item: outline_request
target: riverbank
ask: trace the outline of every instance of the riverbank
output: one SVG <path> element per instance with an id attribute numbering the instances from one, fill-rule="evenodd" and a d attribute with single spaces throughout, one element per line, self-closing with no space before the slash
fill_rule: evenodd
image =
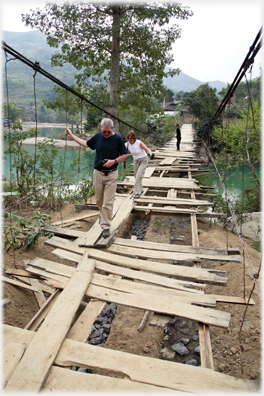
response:
<path id="1" fill-rule="evenodd" d="M 66 146 L 75 147 L 80 147 L 79 144 L 72 140 L 67 140 L 53 139 L 53 141 L 55 144 L 55 146 L 62 147 Z M 28 138 L 23 141 L 23 144 L 33 144 L 33 146 L 36 142 L 36 138 L 35 137 L 33 138 Z M 48 139 L 45 137 L 37 137 L 37 142 L 41 142 Z"/>

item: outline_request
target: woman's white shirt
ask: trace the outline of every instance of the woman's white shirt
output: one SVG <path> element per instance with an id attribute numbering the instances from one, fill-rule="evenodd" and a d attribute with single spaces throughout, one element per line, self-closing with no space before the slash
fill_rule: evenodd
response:
<path id="1" fill-rule="evenodd" d="M 133 143 L 135 144 L 130 144 L 130 142 L 126 142 L 125 145 L 128 150 L 129 150 L 135 160 L 136 159 L 142 158 L 147 156 L 147 154 L 144 149 L 143 150 L 140 146 L 141 141 L 139 140 L 137 140 Z"/>

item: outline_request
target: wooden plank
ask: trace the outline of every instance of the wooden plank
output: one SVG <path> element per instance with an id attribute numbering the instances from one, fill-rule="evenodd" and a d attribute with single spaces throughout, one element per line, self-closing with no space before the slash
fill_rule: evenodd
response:
<path id="1" fill-rule="evenodd" d="M 143 187 L 156 187 L 167 188 L 186 189 L 198 189 L 199 191 L 200 187 L 197 184 L 190 180 L 181 178 L 166 178 L 152 177 L 150 178 L 143 178 L 142 183 L 143 183 Z M 120 181 L 119 180 L 118 185 L 134 186 L 135 182 L 134 177 L 130 176 L 127 176 L 122 182 Z"/>
<path id="2" fill-rule="evenodd" d="M 26 344 L 24 343 L 15 343 L 11 342 L 13 343 L 8 343 L 4 348 L 2 352 L 2 389 L 4 389 L 9 379 L 12 375 L 19 362 L 23 355 L 25 351 Z"/>
<path id="3" fill-rule="evenodd" d="M 136 205 L 135 207 L 134 205 L 134 211 L 146 211 L 146 209 L 147 209 L 152 212 L 164 214 L 166 213 L 171 214 L 187 214 L 198 213 L 197 209 L 188 209 L 172 207 L 159 207 L 151 206 L 153 207 L 140 206 Z"/>
<path id="4" fill-rule="evenodd" d="M 161 161 L 160 162 L 159 164 L 160 166 L 165 165 L 170 165 L 174 163 L 175 159 L 175 157 L 168 157 L 170 158 L 166 158 Z"/>
<path id="5" fill-rule="evenodd" d="M 43 388 L 43 391 L 52 392 L 75 392 L 89 393 L 104 392 L 107 394 L 111 392 L 115 394 L 121 392 L 157 393 L 157 392 L 178 394 L 182 393 L 167 388 L 163 388 L 152 385 L 145 384 L 127 379 L 116 378 L 95 374 L 89 374 L 77 372 L 70 370 L 65 370 L 64 368 L 53 366 L 51 370 L 48 378 Z"/>
<path id="6" fill-rule="evenodd" d="M 242 260 L 240 256 L 232 256 L 222 255 L 224 256 L 206 254 L 179 252 L 165 251 L 161 251 L 157 250 L 153 251 L 149 249 L 142 249 L 138 247 L 137 248 L 133 247 L 130 247 L 123 245 L 114 244 L 106 249 L 106 252 L 116 253 L 116 254 L 133 256 L 148 259 L 171 260 L 171 261 L 175 260 L 180 261 L 193 261 L 191 260 L 200 261 L 203 259 L 214 261 L 218 261 L 235 262 L 242 263 Z"/>
<path id="7" fill-rule="evenodd" d="M 178 205 L 197 206 L 213 206 L 213 203 L 209 201 L 200 200 L 194 199 L 190 199 L 166 197 L 162 197 L 144 196 L 145 197 L 136 198 L 135 201 L 139 203 L 149 203 L 169 205 Z M 171 190 L 175 191 L 174 189 Z"/>
<path id="8" fill-rule="evenodd" d="M 131 269 L 126 268 L 102 262 L 103 261 L 96 260 L 96 269 L 104 271 L 110 273 L 123 276 L 129 279 L 136 279 L 150 283 L 160 285 L 166 287 L 172 288 L 198 294 L 203 294 L 204 292 L 199 291 L 193 288 L 195 287 L 204 288 L 207 286 L 201 283 L 197 284 L 197 283 L 180 280 L 176 279 L 168 278 L 166 276 L 162 276 L 145 272 L 136 271 Z M 55 249 L 52 253 L 61 258 L 66 259 L 77 262 L 79 261 L 80 255 L 60 249 Z"/>
<path id="9" fill-rule="evenodd" d="M 37 279 L 31 278 L 30 281 L 32 286 L 36 288 L 37 288 L 38 291 L 33 293 L 35 296 L 39 306 L 40 307 L 46 303 L 46 299 L 43 293 L 40 285 Z"/>
<path id="10" fill-rule="evenodd" d="M 60 290 L 56 290 L 46 301 L 46 302 L 34 316 L 26 326 L 25 329 L 35 331 L 38 327 L 43 321 L 55 303 L 61 293 L 61 291 Z"/>
<path id="11" fill-rule="evenodd" d="M 115 254 L 104 252 L 106 251 L 89 248 L 86 248 L 91 258 L 113 264 L 124 266 L 135 269 L 149 271 L 161 274 L 165 274 L 183 279 L 199 282 L 211 283 L 221 285 L 226 285 L 227 281 L 227 278 L 222 278 L 212 273 L 205 269 L 179 266 L 151 261 L 137 259 L 133 259 L 129 257 L 123 257 Z M 55 236 L 45 241 L 47 245 L 64 249 L 75 253 L 84 254 L 85 249 L 77 246 L 73 243 Z"/>
<path id="12" fill-rule="evenodd" d="M 4 281 L 15 286 L 19 286 L 20 287 L 25 288 L 34 292 L 38 292 L 38 289 L 36 287 L 32 286 L 29 285 L 23 282 L 22 282 L 12 279 L 5 277 L 2 276 L 2 281 Z"/>
<path id="13" fill-rule="evenodd" d="M 34 275 L 25 270 L 16 269 L 12 268 L 8 268 L 4 270 L 5 274 L 16 276 L 16 275 L 24 277 L 29 277 L 40 278 L 36 275 Z"/>
<path id="14" fill-rule="evenodd" d="M 155 170 L 155 167 L 150 166 L 148 167 L 147 168 L 144 175 L 145 178 L 151 177 Z"/>
<path id="15" fill-rule="evenodd" d="M 7 384 L 6 389 L 16 391 L 20 390 L 27 391 L 39 391 L 43 385 L 50 369 L 71 324 L 74 315 L 79 306 L 85 292 L 90 282 L 95 264 L 94 260 L 89 260 L 86 252 L 82 258 L 72 277 L 61 294 L 31 343 Z M 45 342 L 45 348 L 42 347 Z"/>
<path id="16" fill-rule="evenodd" d="M 72 327 L 68 332 L 66 337 L 73 340 L 81 342 L 86 342 L 91 332 L 93 324 L 97 317 L 105 306 L 105 303 L 99 300 L 90 300 L 87 306 Z"/>
<path id="17" fill-rule="evenodd" d="M 90 368 L 99 368 L 112 372 L 121 373 L 132 381 L 139 382 L 143 384 L 151 384 L 162 387 L 188 392 L 203 394 L 206 392 L 237 392 L 241 391 L 248 392 L 259 392 L 259 386 L 253 381 L 240 379 L 221 373 L 206 369 L 169 361 L 137 355 L 120 351 L 116 351 L 66 339 L 63 344 L 56 358 L 54 364 L 67 367 L 73 365 Z M 9 342 L 24 342 L 29 345 L 35 337 L 36 333 L 6 325 L 3 325 L 3 340 L 5 345 Z"/>
<path id="18" fill-rule="evenodd" d="M 71 223 L 78 221 L 84 220 L 101 214 L 100 213 L 98 210 L 96 213 L 88 214 L 86 214 L 72 218 L 63 220 L 63 222 L 60 220 L 56 222 L 52 222 L 51 225 L 58 226 L 62 226 L 66 224 Z"/>
<path id="19" fill-rule="evenodd" d="M 138 248 L 155 250 L 175 252 L 195 253 L 199 254 L 222 255 L 228 254 L 226 248 L 213 248 L 205 247 L 197 246 L 199 247 L 194 247 L 190 245 L 179 245 L 159 243 L 146 241 L 127 239 L 117 237 L 115 240 L 113 245 L 117 245 L 133 247 Z M 231 254 L 239 254 L 240 252 L 237 247 Z"/>
<path id="20" fill-rule="evenodd" d="M 195 304 L 203 306 L 207 306 L 216 307 L 216 297 L 206 294 L 198 294 L 191 293 L 187 291 L 181 291 L 165 287 L 151 285 L 143 283 L 133 282 L 115 277 L 111 277 L 94 273 L 91 282 L 91 284 L 98 286 L 105 287 L 113 290 L 120 291 L 127 293 L 137 294 L 142 295 L 150 295 L 154 294 L 158 296 L 162 299 L 164 295 L 171 298 L 188 303 Z M 43 260 L 39 264 L 35 260 L 35 264 L 41 265 L 42 262 L 45 267 L 48 279 L 53 279 L 57 280 L 57 273 L 54 274 L 54 269 L 51 268 L 49 273 L 47 270 L 47 267 L 51 267 L 51 262 L 46 262 Z M 65 281 L 67 283 L 68 273 L 66 270 L 65 275 L 65 279 L 61 279 L 62 288 Z M 30 265 L 27 267 L 32 271 L 42 271 L 38 268 L 36 269 Z M 60 272 L 61 274 L 63 271 L 63 265 L 59 264 Z"/>
<path id="21" fill-rule="evenodd" d="M 86 234 L 86 235 L 76 239 L 75 243 L 80 246 L 86 245 L 93 246 L 100 237 L 103 231 L 101 227 L 98 219 Z M 117 212 L 123 201 L 123 197 L 116 197 L 114 204 L 113 213 L 113 218 Z"/>
<path id="22" fill-rule="evenodd" d="M 246 305 L 247 303 L 250 305 L 255 305 L 254 299 L 252 297 L 249 302 L 242 297 L 230 296 L 219 295 L 215 295 L 216 299 L 217 302 L 230 303 Z"/>
<path id="23" fill-rule="evenodd" d="M 85 233 L 81 231 L 69 229 L 67 229 L 52 225 L 47 225 L 42 229 L 45 231 L 53 233 L 56 235 L 60 235 L 60 236 L 76 238 L 83 237 L 84 234 L 85 236 Z"/>
<path id="24" fill-rule="evenodd" d="M 201 360 L 201 366 L 209 369 L 214 370 L 213 360 L 212 353 L 209 327 L 206 325 L 202 323 L 198 323 L 199 333 L 200 352 Z"/>
<path id="25" fill-rule="evenodd" d="M 102 238 L 96 242 L 95 247 L 101 247 L 106 248 L 109 244 L 109 240 L 111 244 L 114 239 L 112 239 L 117 232 L 121 225 L 127 218 L 133 209 L 134 205 L 133 196 L 129 195 L 123 202 L 117 212 L 111 223 L 110 230 L 110 237 L 106 239 Z M 90 246 L 89 241 L 88 242 L 81 244 L 78 245 L 80 246 Z"/>

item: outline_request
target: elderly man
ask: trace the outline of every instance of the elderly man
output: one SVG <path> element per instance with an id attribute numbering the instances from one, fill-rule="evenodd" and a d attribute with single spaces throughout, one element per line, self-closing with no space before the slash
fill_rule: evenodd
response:
<path id="1" fill-rule="evenodd" d="M 101 122 L 101 132 L 96 133 L 94 136 L 87 141 L 76 136 L 67 128 L 65 130 L 66 135 L 83 147 L 87 148 L 88 147 L 96 151 L 96 157 L 94 162 L 93 183 L 93 187 L 97 205 L 100 211 L 100 224 L 103 231 L 103 237 L 106 238 L 110 236 L 110 228 L 117 183 L 118 177 L 118 163 L 127 158 L 127 151 L 123 141 L 120 135 L 114 133 L 113 129 L 114 129 L 113 121 L 108 118 L 104 118 Z"/>

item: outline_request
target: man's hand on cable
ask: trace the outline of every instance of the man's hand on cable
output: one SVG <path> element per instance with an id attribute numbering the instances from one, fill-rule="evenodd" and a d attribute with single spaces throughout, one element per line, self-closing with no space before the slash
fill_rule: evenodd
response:
<path id="1" fill-rule="evenodd" d="M 70 129 L 66 128 L 65 129 L 65 134 L 70 137 L 72 136 L 72 133 Z"/>

